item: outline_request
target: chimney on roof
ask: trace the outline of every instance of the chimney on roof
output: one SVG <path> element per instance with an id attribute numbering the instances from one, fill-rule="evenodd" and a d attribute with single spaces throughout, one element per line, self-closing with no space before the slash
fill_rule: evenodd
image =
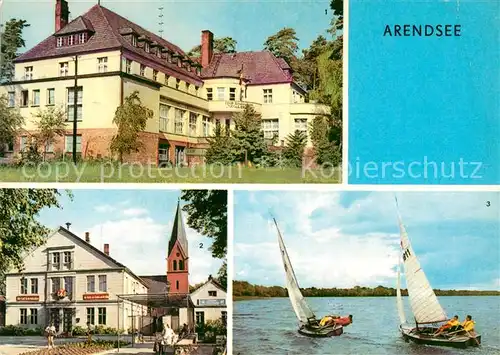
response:
<path id="1" fill-rule="evenodd" d="M 62 28 L 68 23 L 69 15 L 69 9 L 67 0 L 56 0 L 55 13 L 55 30 L 56 32 L 60 30 Z"/>
<path id="2" fill-rule="evenodd" d="M 213 54 L 213 34 L 211 31 L 207 30 L 203 30 L 202 32 L 201 41 L 201 64 L 203 68 L 204 68 L 208 67 L 211 61 Z"/>
<path id="3" fill-rule="evenodd" d="M 89 232 L 85 232 L 85 241 L 88 243 L 90 243 L 90 237 Z"/>
<path id="4" fill-rule="evenodd" d="M 104 253 L 109 256 L 109 244 L 104 244 Z"/>
<path id="5" fill-rule="evenodd" d="M 66 225 L 66 229 L 69 230 L 71 225 L 71 223 L 70 222 L 66 222 L 65 225 Z"/>

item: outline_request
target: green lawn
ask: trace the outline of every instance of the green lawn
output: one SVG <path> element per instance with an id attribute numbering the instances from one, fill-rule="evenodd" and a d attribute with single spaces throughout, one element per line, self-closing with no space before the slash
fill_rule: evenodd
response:
<path id="1" fill-rule="evenodd" d="M 22 167 L 0 166 L 0 182 L 60 182 L 73 183 L 77 182 L 100 183 L 104 182 L 143 183 L 264 183 L 272 184 L 277 183 L 339 183 L 341 178 L 340 168 L 333 170 L 332 168 L 318 169 L 264 168 L 254 168 L 209 166 L 162 168 L 125 164 L 121 166 L 108 164 L 89 164 L 81 163 L 76 166 L 66 163 L 52 163 L 50 164 L 43 164 L 37 167 Z"/>

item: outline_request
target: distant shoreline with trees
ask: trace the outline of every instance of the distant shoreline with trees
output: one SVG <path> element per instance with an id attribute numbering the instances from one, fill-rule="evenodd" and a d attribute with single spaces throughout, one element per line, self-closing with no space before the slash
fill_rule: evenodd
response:
<path id="1" fill-rule="evenodd" d="M 304 297 L 396 297 L 396 289 L 382 286 L 378 286 L 373 288 L 367 287 L 356 286 L 352 288 L 300 288 Z M 233 301 L 244 300 L 283 297 L 288 297 L 286 288 L 279 286 L 268 286 L 254 285 L 244 281 L 239 281 L 235 280 L 233 283 Z M 479 290 L 448 290 L 434 289 L 436 296 L 500 296 L 500 291 L 490 290 L 481 291 Z M 402 296 L 407 296 L 408 294 L 406 289 L 401 289 Z"/>

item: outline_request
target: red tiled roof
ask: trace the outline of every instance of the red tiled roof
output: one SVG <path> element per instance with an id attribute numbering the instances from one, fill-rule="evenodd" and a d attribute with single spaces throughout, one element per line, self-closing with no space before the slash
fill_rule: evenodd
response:
<path id="1" fill-rule="evenodd" d="M 195 73 L 179 68 L 175 63 L 169 63 L 164 59 L 160 59 L 153 53 L 146 53 L 143 49 L 135 47 L 120 34 L 120 30 L 127 29 L 131 29 L 140 36 L 144 36 L 151 41 L 155 41 L 162 46 L 185 57 L 187 56 L 179 47 L 148 31 L 134 23 L 106 8 L 99 5 L 94 5 L 88 12 L 72 21 L 57 33 L 57 35 L 73 32 L 73 29 L 79 28 L 82 30 L 93 28 L 94 34 L 90 37 L 86 43 L 70 46 L 56 47 L 56 35 L 52 35 L 34 47 L 17 58 L 15 62 L 20 62 L 40 59 L 52 57 L 67 56 L 85 52 L 100 51 L 116 49 L 122 49 L 140 56 L 144 60 L 144 64 L 159 68 L 168 68 L 170 72 L 174 72 L 178 74 L 177 76 L 189 83 L 197 85 L 201 85 L 201 80 Z"/>
<path id="2" fill-rule="evenodd" d="M 239 78 L 241 71 L 249 85 L 267 84 L 276 83 L 291 83 L 293 78 L 287 69 L 290 67 L 282 58 L 276 58 L 270 51 L 258 51 L 256 52 L 244 52 L 234 53 L 214 54 L 210 65 L 202 70 L 202 77 L 205 79 L 227 77 Z"/>
<path id="3" fill-rule="evenodd" d="M 79 16 L 57 32 L 54 34 L 57 36 L 59 35 L 75 33 L 85 31 L 90 31 L 94 32 L 94 29 L 90 21 L 85 18 L 81 16 Z"/>

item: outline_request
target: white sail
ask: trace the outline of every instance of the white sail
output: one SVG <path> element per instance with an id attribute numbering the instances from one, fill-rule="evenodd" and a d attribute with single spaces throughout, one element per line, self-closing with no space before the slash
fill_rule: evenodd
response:
<path id="1" fill-rule="evenodd" d="M 279 245 L 281 253 L 285 271 L 286 277 L 286 285 L 288 292 L 289 297 L 293 308 L 299 320 L 306 324 L 309 318 L 313 318 L 316 316 L 314 314 L 307 304 L 301 292 L 293 269 L 280 232 L 279 228 L 275 219 L 273 218 L 275 224 L 277 229 Z"/>
<path id="2" fill-rule="evenodd" d="M 397 272 L 397 286 L 396 290 L 397 294 L 396 296 L 397 298 L 397 304 L 398 312 L 400 320 L 400 324 L 405 324 L 406 322 L 406 318 L 404 310 L 403 302 L 401 294 L 401 276 L 400 272 L 401 260 L 399 260 Z"/>
<path id="3" fill-rule="evenodd" d="M 411 308 L 417 323 L 435 323 L 447 320 L 446 314 L 439 302 L 430 284 L 427 279 L 413 250 L 405 227 L 402 222 L 401 218 L 398 213 L 402 252 L 406 281 Z"/>

